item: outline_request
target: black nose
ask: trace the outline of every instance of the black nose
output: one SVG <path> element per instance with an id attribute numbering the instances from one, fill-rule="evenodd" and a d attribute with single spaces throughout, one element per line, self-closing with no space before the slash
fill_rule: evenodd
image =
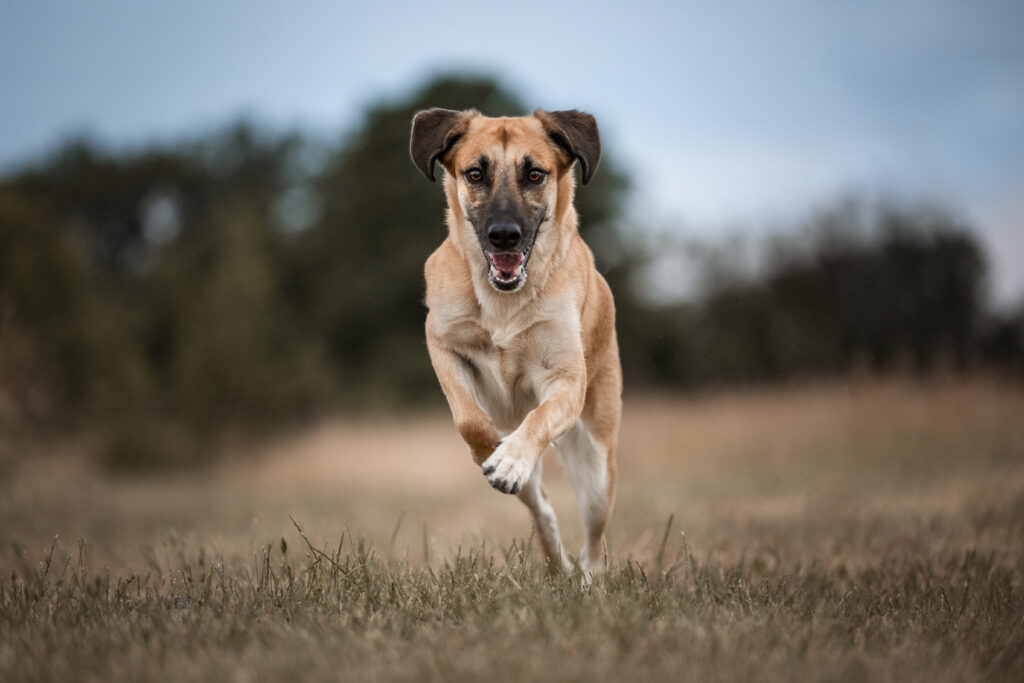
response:
<path id="1" fill-rule="evenodd" d="M 517 245 L 523 232 L 517 223 L 509 221 L 502 221 L 491 224 L 488 228 L 487 237 L 492 246 L 497 249 L 511 249 Z"/>

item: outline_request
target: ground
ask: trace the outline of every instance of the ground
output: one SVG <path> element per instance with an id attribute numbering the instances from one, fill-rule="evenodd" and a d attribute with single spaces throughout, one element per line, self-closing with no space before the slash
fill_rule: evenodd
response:
<path id="1" fill-rule="evenodd" d="M 154 477 L 112 477 L 87 464 L 74 445 L 55 445 L 7 463 L 0 486 L 0 680 L 316 681 L 321 680 L 536 680 L 1009 681 L 1024 677 L 1024 387 L 993 379 L 865 380 L 706 394 L 688 399 L 627 396 L 619 459 L 618 494 L 609 536 L 610 566 L 589 589 L 575 578 L 548 580 L 522 504 L 490 488 L 445 415 L 333 419 L 273 442 L 234 447 L 211 468 Z M 571 552 L 577 552 L 581 535 L 573 496 L 549 452 L 545 478 Z"/>

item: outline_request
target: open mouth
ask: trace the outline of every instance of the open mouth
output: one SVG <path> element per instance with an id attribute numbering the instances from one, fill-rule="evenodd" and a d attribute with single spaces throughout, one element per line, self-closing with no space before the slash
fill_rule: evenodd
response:
<path id="1" fill-rule="evenodd" d="M 529 250 L 522 252 L 514 252 L 492 253 L 485 250 L 484 252 L 489 264 L 488 274 L 490 283 L 497 289 L 501 291 L 513 291 L 519 288 L 526 279 L 526 265 L 529 255 Z"/>

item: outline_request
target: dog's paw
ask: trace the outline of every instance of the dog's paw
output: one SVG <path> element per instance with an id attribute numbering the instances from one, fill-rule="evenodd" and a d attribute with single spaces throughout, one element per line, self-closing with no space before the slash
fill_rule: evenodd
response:
<path id="1" fill-rule="evenodd" d="M 496 449 L 482 465 L 483 472 L 492 487 L 505 493 L 515 494 L 522 490 L 532 473 L 533 468 L 528 459 L 521 454 L 514 446 L 514 441 L 506 439 L 496 443 Z"/>

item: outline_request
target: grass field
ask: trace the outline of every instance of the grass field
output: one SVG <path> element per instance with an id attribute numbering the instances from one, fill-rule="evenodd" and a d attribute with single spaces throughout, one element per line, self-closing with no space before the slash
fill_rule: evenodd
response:
<path id="1" fill-rule="evenodd" d="M 69 446 L 55 446 L 6 463 L 0 481 L 0 680 L 179 681 L 469 680 L 1024 681 L 1024 388 L 985 380 L 867 381 L 666 399 L 628 397 L 620 448 L 619 491 L 609 537 L 610 567 L 590 588 L 546 578 L 523 506 L 489 488 L 444 414 L 389 420 L 336 420 L 259 446 L 235 446 L 213 468 L 157 478 L 115 478 L 101 474 Z M 573 497 L 550 453 L 545 477 L 570 550 L 577 551 L 581 535 Z"/>

